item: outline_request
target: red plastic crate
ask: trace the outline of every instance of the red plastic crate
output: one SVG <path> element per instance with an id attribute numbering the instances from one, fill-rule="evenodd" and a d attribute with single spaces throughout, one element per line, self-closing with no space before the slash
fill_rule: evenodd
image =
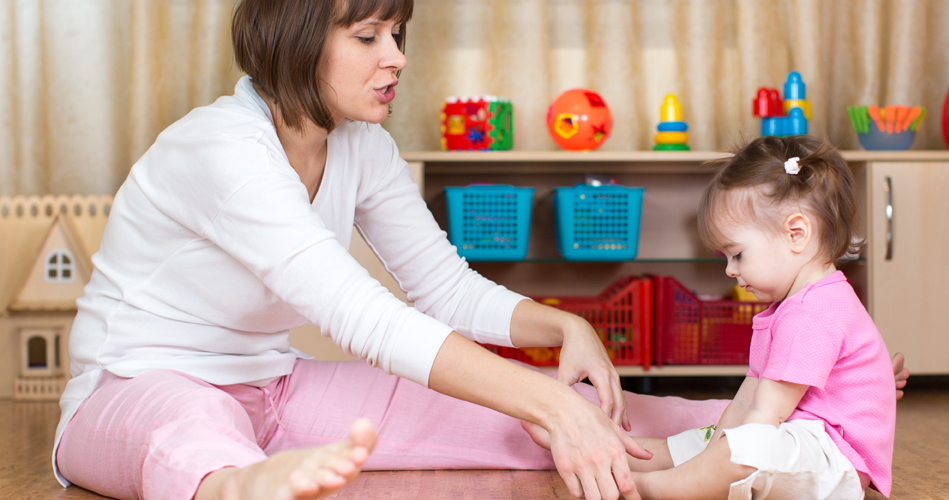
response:
<path id="1" fill-rule="evenodd" d="M 752 318 L 769 307 L 769 303 L 743 302 L 731 300 L 703 301 L 671 276 L 654 276 L 655 297 L 655 341 L 656 345 L 655 364 L 660 367 L 665 364 L 682 365 L 739 365 L 748 363 L 752 328 Z"/>
<path id="2" fill-rule="evenodd" d="M 641 365 L 648 369 L 652 362 L 653 296 L 652 281 L 646 278 L 627 276 L 619 279 L 597 297 L 560 297 L 534 298 L 539 302 L 576 314 L 587 320 L 599 334 L 614 365 Z M 496 346 L 484 346 L 500 356 L 524 362 L 536 366 L 555 366 L 559 363 L 560 347 L 513 348 Z"/>

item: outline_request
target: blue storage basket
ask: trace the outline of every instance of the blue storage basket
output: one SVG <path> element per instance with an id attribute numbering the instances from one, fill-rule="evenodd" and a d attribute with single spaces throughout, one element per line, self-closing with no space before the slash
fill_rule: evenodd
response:
<path id="1" fill-rule="evenodd" d="M 456 248 L 459 255 L 471 261 L 510 261 L 523 260 L 527 253 L 534 188 L 515 187 L 507 185 L 475 185 L 466 187 L 445 187 L 448 209 L 449 239 Z"/>
<path id="2" fill-rule="evenodd" d="M 634 259 L 637 255 L 642 204 L 644 188 L 612 185 L 596 186 L 579 184 L 573 187 L 555 188 L 554 200 L 558 248 L 565 259 L 583 261 L 618 261 Z"/>

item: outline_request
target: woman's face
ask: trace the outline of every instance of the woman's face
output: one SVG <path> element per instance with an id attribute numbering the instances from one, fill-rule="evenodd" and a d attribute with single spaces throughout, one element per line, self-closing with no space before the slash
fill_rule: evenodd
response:
<path id="1" fill-rule="evenodd" d="M 395 96 L 395 86 L 398 81 L 397 72 L 406 66 L 407 59 L 398 47 L 400 25 L 392 21 L 382 21 L 371 17 L 347 27 L 336 28 L 330 36 L 326 50 L 327 56 L 321 69 L 323 80 L 322 94 L 337 123 L 345 118 L 379 124 L 388 116 L 389 103 Z"/>

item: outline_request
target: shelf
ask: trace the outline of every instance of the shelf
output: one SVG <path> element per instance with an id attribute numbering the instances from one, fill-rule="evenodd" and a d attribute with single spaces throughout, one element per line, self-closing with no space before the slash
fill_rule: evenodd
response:
<path id="1" fill-rule="evenodd" d="M 671 152 L 649 151 L 585 151 L 581 152 L 559 151 L 491 151 L 479 152 L 457 151 L 403 151 L 400 155 L 408 162 L 475 162 L 482 163 L 505 162 L 546 162 L 565 163 L 588 162 L 680 162 L 697 163 L 729 157 L 731 153 L 711 151 L 693 151 Z M 871 161 L 949 161 L 949 150 L 874 151 L 840 151 L 845 160 L 854 162 Z"/>
<path id="2" fill-rule="evenodd" d="M 580 152 L 558 151 L 497 151 L 475 152 L 435 151 L 406 151 L 401 153 L 402 158 L 409 162 L 424 162 L 426 175 L 488 174 L 493 175 L 594 173 L 601 174 L 647 174 L 651 173 L 674 174 L 700 174 L 709 176 L 715 173 L 715 167 L 705 162 L 730 157 L 730 153 L 707 151 L 666 152 L 648 151 L 594 151 Z M 949 161 L 949 151 L 840 151 L 845 160 L 851 163 L 878 162 Z"/>
<path id="3" fill-rule="evenodd" d="M 400 153 L 403 159 L 410 162 L 549 162 L 565 163 L 588 162 L 685 162 L 694 163 L 729 157 L 730 153 L 707 151 L 662 152 L 650 151 L 585 151 L 581 152 L 559 151 L 494 151 L 478 152 L 456 151 L 405 151 Z"/>
<path id="4" fill-rule="evenodd" d="M 476 264 L 503 264 L 526 263 L 578 263 L 595 264 L 648 263 L 657 264 L 664 263 L 715 263 L 724 264 L 728 261 L 724 258 L 646 258 L 640 259 L 612 261 L 580 260 L 569 260 L 562 258 L 527 258 L 522 260 L 512 261 L 468 260 L 469 263 Z M 861 257 L 856 259 L 841 259 L 841 262 L 865 262 L 865 258 Z"/>
<path id="5" fill-rule="evenodd" d="M 744 376 L 748 370 L 748 365 L 666 365 L 661 367 L 653 366 L 646 370 L 641 366 L 616 366 L 615 368 L 620 376 L 738 376 Z M 556 374 L 556 367 L 542 367 L 540 371 L 550 374 Z"/>
<path id="6" fill-rule="evenodd" d="M 727 259 L 721 258 L 652 258 L 614 261 L 576 260 L 569 260 L 562 258 L 528 258 L 517 261 L 499 261 L 477 260 L 468 260 L 473 264 L 480 264 L 485 263 L 492 264 L 535 263 L 571 263 L 602 264 L 639 263 L 718 263 L 725 264 Z"/>

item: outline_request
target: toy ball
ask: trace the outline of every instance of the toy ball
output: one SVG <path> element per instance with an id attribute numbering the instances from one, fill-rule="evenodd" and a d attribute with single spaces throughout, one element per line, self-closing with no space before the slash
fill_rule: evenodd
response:
<path id="1" fill-rule="evenodd" d="M 578 88 L 565 91 L 556 98 L 549 106 L 546 121 L 549 132 L 554 141 L 562 148 L 569 150 L 592 150 L 600 147 L 610 134 L 612 127 L 612 115 L 607 105 L 600 95 L 588 89 Z"/>

